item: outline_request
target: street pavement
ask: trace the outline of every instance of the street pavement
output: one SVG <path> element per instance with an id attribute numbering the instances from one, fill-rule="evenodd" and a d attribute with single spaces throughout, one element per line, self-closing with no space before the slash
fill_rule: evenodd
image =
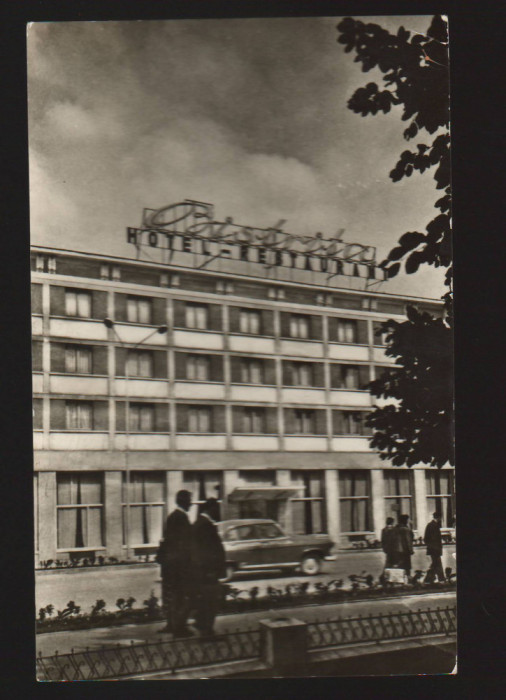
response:
<path id="1" fill-rule="evenodd" d="M 277 617 L 294 617 L 301 620 L 315 622 L 331 619 L 378 614 L 398 611 L 421 610 L 455 605 L 455 592 L 433 592 L 427 594 L 409 595 L 400 597 L 375 600 L 347 601 L 341 603 L 319 604 L 272 610 L 218 616 L 215 625 L 217 633 L 231 632 L 238 629 L 257 628 L 259 620 Z M 131 624 L 109 627 L 38 634 L 36 639 L 37 653 L 46 656 L 53 655 L 56 651 L 60 654 L 83 650 L 89 647 L 90 650 L 120 644 L 154 642 L 173 639 L 171 635 L 160 633 L 164 626 L 163 620 L 152 623 Z"/>
<path id="2" fill-rule="evenodd" d="M 98 599 L 106 601 L 106 610 L 117 610 L 115 603 L 118 598 L 126 599 L 131 596 L 137 600 L 133 607 L 141 607 L 152 591 L 160 598 L 159 567 L 155 564 L 99 567 L 81 570 L 73 569 L 36 572 L 36 611 L 52 603 L 56 611 L 64 609 L 70 600 L 81 607 L 81 612 L 88 612 Z M 338 552 L 336 562 L 324 562 L 322 574 L 308 578 L 300 573 L 288 572 L 283 574 L 278 571 L 240 574 L 229 584 L 236 588 L 247 591 L 256 586 L 260 588 L 260 596 L 265 594 L 268 586 L 284 589 L 289 583 L 310 582 L 310 591 L 317 582 L 326 582 L 336 579 L 343 579 L 344 587 L 350 587 L 349 575 L 365 572 L 372 575 L 376 578 L 382 573 L 384 565 L 384 554 L 378 550 Z M 424 547 L 417 547 L 412 558 L 412 569 L 426 570 L 431 563 Z M 443 567 L 450 566 L 456 572 L 455 545 L 446 545 L 443 551 Z"/>

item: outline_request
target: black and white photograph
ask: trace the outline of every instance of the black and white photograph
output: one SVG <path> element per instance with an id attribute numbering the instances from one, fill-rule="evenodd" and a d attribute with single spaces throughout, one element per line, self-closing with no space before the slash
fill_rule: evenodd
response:
<path id="1" fill-rule="evenodd" d="M 445 15 L 362 15 L 344 16 L 29 22 L 27 33 L 33 420 L 36 680 L 47 682 L 431 675 L 457 673 L 457 584 L 450 138 L 451 23 Z"/>

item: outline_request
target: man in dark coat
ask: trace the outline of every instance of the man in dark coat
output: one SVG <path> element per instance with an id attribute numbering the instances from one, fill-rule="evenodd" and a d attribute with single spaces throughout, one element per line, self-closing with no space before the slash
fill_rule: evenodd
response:
<path id="1" fill-rule="evenodd" d="M 195 603 L 195 625 L 202 636 L 209 636 L 214 634 L 214 623 L 219 604 L 221 589 L 219 580 L 226 577 L 226 560 L 224 548 L 215 523 L 220 520 L 219 502 L 214 498 L 209 498 L 201 507 L 200 514 L 192 527 L 193 541 L 193 560 Z"/>
<path id="2" fill-rule="evenodd" d="M 410 576 L 411 568 L 411 557 L 414 553 L 413 544 L 414 539 L 413 532 L 409 526 L 409 515 L 399 515 L 399 522 L 395 529 L 397 537 L 396 547 L 397 551 L 397 563 L 399 567 L 403 569 L 408 577 Z"/>
<path id="3" fill-rule="evenodd" d="M 381 543 L 382 549 L 386 556 L 385 561 L 385 568 L 392 568 L 397 562 L 397 532 L 394 526 L 394 520 L 392 517 L 388 517 L 386 521 L 386 525 L 381 532 Z"/>
<path id="4" fill-rule="evenodd" d="M 426 580 L 431 582 L 435 581 L 436 576 L 440 582 L 445 581 L 445 577 L 441 560 L 442 552 L 441 521 L 441 517 L 439 513 L 435 512 L 432 519 L 427 525 L 425 530 L 424 539 L 427 549 L 427 555 L 431 557 L 431 565 L 428 570 Z"/>
<path id="5" fill-rule="evenodd" d="M 162 587 L 162 601 L 167 620 L 167 625 L 163 630 L 172 633 L 176 636 L 186 636 L 192 632 L 187 628 L 187 620 L 191 604 L 190 590 L 192 581 L 191 554 L 192 533 L 191 526 L 187 513 L 192 503 L 191 493 L 185 490 L 180 490 L 176 495 L 176 509 L 168 516 L 164 530 L 164 536 L 158 551 L 157 560 L 161 564 Z"/>

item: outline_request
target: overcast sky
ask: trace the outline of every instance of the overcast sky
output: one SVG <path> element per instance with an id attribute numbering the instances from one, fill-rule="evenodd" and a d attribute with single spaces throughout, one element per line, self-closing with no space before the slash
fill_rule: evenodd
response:
<path id="1" fill-rule="evenodd" d="M 139 225 L 143 207 L 158 208 L 187 198 L 214 203 L 217 221 L 231 215 L 237 223 L 266 227 L 286 218 L 285 231 L 308 234 L 322 231 L 328 238 L 344 227 L 344 240 L 377 246 L 380 260 L 405 231 L 422 230 L 435 215 L 434 203 L 441 194 L 435 190 L 431 172 L 394 183 L 387 177 L 399 154 L 409 146 L 401 136 L 405 125 L 398 112 L 364 118 L 351 112 L 345 104 L 356 88 L 380 77 L 373 72 L 364 73 L 336 40 L 338 18 L 289 18 L 275 19 L 38 23 L 28 26 L 31 234 L 35 244 L 132 257 L 132 246 L 125 242 L 125 227 Z M 438 297 L 442 292 L 442 274 L 429 268 L 412 276 L 403 274 L 381 287 L 381 291 Z M 371 18 L 392 31 L 400 26 L 425 33 L 431 17 Z"/>

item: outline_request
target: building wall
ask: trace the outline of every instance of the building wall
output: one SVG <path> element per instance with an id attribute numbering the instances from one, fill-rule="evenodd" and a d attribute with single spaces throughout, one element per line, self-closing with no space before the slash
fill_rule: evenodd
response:
<path id="1" fill-rule="evenodd" d="M 34 434 L 38 560 L 61 559 L 90 552 L 119 557 L 125 553 L 124 524 L 127 518 L 136 533 L 136 552 L 154 549 L 160 524 L 172 506 L 175 493 L 187 481 L 198 497 L 220 494 L 224 517 L 236 516 L 238 506 L 227 498 L 236 486 L 251 484 L 259 474 L 275 485 L 296 485 L 300 490 L 295 501 L 279 504 L 278 517 L 288 529 L 296 527 L 323 528 L 343 547 L 356 539 L 379 537 L 388 504 L 384 491 L 385 465 L 369 447 L 367 428 L 358 419 L 374 406 L 374 399 L 363 386 L 391 363 L 374 331 L 381 319 L 403 319 L 405 299 L 377 294 L 314 289 L 241 279 L 231 272 L 227 277 L 165 268 L 43 250 L 34 252 L 32 298 Z M 427 521 L 427 480 L 422 469 L 414 469 L 408 486 L 418 529 Z M 198 307 L 207 305 L 205 329 Z M 104 326 L 106 316 L 114 322 L 114 329 Z M 353 519 L 353 533 L 342 527 Z M 166 324 L 165 334 L 155 331 Z"/>

